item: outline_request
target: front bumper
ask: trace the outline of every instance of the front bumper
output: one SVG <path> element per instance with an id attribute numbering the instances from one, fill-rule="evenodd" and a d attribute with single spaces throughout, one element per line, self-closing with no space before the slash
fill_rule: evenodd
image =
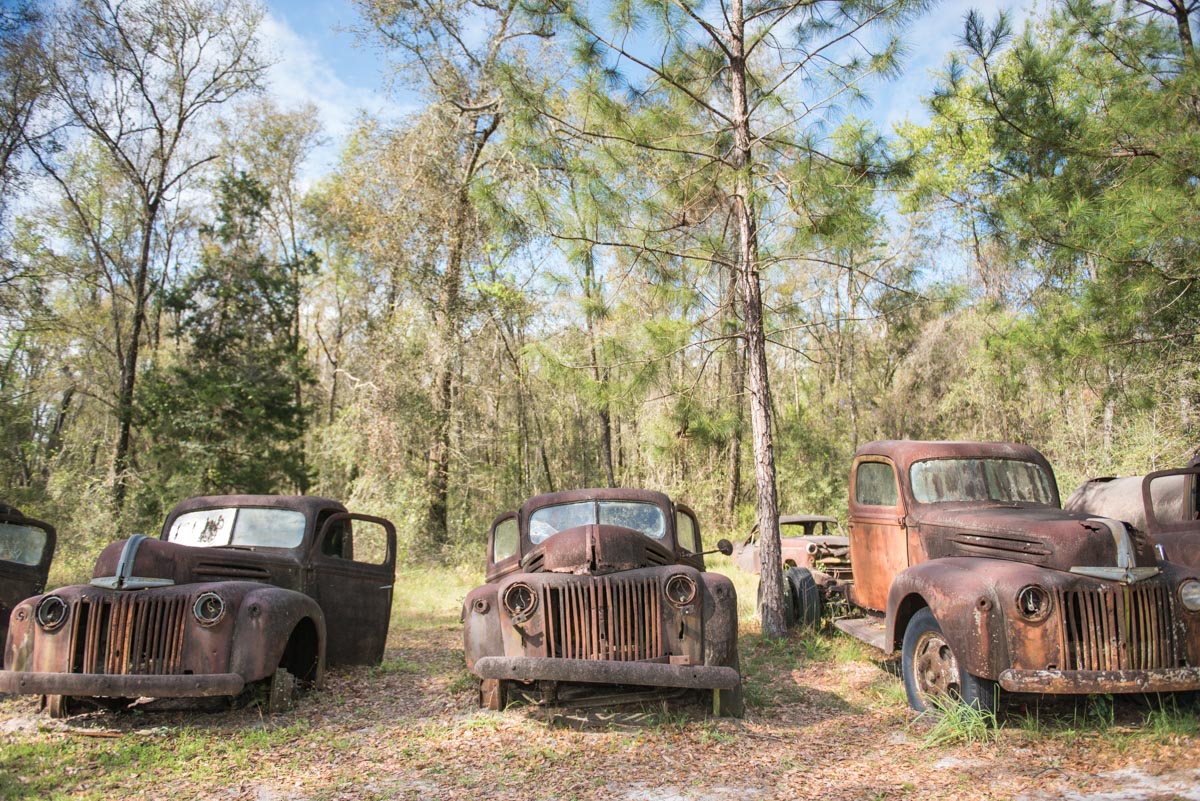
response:
<path id="1" fill-rule="evenodd" d="M 88 697 L 153 697 L 160 698 L 230 696 L 239 694 L 245 686 L 245 679 L 237 673 L 167 675 L 81 674 L 77 673 L 0 671 L 0 693 L 47 695 L 64 695 Z"/>
<path id="2" fill-rule="evenodd" d="M 1000 686 L 1007 691 L 1018 692 L 1064 694 L 1115 693 L 1149 693 L 1183 691 L 1200 689 L 1200 667 L 1184 667 L 1149 670 L 1101 671 L 1024 670 L 1009 669 L 999 675 Z"/>
<path id="3" fill-rule="evenodd" d="M 676 665 L 654 662 L 629 662 L 537 657 L 482 657 L 475 661 L 474 671 L 480 678 L 527 681 L 542 680 L 579 683 L 617 684 L 697 689 L 734 689 L 740 685 L 740 674 L 733 667 L 717 666 Z"/>

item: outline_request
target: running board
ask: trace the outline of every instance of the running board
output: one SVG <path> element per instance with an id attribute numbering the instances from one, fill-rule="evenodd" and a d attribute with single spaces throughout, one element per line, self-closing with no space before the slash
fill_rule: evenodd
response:
<path id="1" fill-rule="evenodd" d="M 893 649 L 887 641 L 885 625 L 883 618 L 867 617 L 861 618 L 843 618 L 832 621 L 835 627 L 851 636 L 868 644 L 890 655 Z"/>

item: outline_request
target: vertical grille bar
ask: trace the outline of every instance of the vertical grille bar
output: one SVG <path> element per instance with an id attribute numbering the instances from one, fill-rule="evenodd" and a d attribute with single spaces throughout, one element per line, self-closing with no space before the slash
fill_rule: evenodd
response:
<path id="1" fill-rule="evenodd" d="M 543 586 L 541 595 L 545 612 L 546 652 L 549 657 L 627 661 L 653 659 L 663 657 L 661 591 L 657 577 L 633 580 L 606 576 L 585 581 Z"/>
<path id="2" fill-rule="evenodd" d="M 1064 670 L 1144 670 L 1172 667 L 1176 649 L 1167 611 L 1169 603 L 1167 591 L 1159 584 L 1137 586 L 1116 586 L 1095 590 L 1072 590 L 1056 592 L 1061 612 L 1060 629 Z"/>
<path id="3" fill-rule="evenodd" d="M 78 673 L 119 675 L 125 674 L 166 675 L 181 673 L 188 603 L 185 597 L 158 598 L 139 594 L 123 594 L 112 598 L 80 599 L 74 603 L 71 642 L 71 671 Z"/>

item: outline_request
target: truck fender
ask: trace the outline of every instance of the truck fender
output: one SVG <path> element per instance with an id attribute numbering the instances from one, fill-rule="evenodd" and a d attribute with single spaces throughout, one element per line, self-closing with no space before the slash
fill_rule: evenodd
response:
<path id="1" fill-rule="evenodd" d="M 505 655 L 498 604 L 498 584 L 486 584 L 471 591 L 465 598 L 461 617 L 464 627 L 464 656 L 468 670 L 473 671 L 476 660 L 484 656 L 500 656 Z"/>
<path id="2" fill-rule="evenodd" d="M 233 653 L 230 658 L 231 670 L 243 676 L 247 683 L 270 677 L 280 666 L 285 667 L 299 679 L 312 682 L 318 687 L 323 686 L 326 640 L 326 628 L 323 614 L 315 599 L 296 591 L 269 586 L 246 593 L 237 612 Z"/>
<path id="3" fill-rule="evenodd" d="M 738 619 L 736 590 L 729 578 L 719 573 L 700 573 L 704 586 L 704 663 L 711 666 L 734 666 L 737 656 L 737 627 Z"/>
<path id="4" fill-rule="evenodd" d="M 988 578 L 987 567 L 996 560 L 964 558 L 930 560 L 906 569 L 897 575 L 890 588 L 886 616 L 886 640 L 895 650 L 901 647 L 905 631 L 913 615 L 923 607 L 929 608 L 964 670 L 973 675 L 994 680 L 1009 663 L 1003 617 L 996 585 Z"/>

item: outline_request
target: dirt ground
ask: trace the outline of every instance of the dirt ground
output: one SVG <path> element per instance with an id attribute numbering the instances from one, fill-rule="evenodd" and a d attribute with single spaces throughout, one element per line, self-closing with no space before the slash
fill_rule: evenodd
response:
<path id="1" fill-rule="evenodd" d="M 749 708 L 744 720 L 711 719 L 701 704 L 658 704 L 644 709 L 584 713 L 521 708 L 495 714 L 477 709 L 475 685 L 462 666 L 460 626 L 444 619 L 425 627 L 394 629 L 383 666 L 330 671 L 326 689 L 302 696 L 292 712 L 269 715 L 253 705 L 234 710 L 96 712 L 52 722 L 29 697 L 0 700 L 0 799 L 104 798 L 299 801 L 326 799 L 621 799 L 632 801 L 800 799 L 1200 799 L 1200 745 L 1195 714 L 1158 714 L 1132 701 L 1041 704 L 1035 699 L 1007 703 L 988 741 L 935 744 L 937 730 L 908 712 L 893 664 L 867 648 L 845 647 L 841 635 L 797 636 L 777 644 L 744 634 L 741 644 Z"/>

